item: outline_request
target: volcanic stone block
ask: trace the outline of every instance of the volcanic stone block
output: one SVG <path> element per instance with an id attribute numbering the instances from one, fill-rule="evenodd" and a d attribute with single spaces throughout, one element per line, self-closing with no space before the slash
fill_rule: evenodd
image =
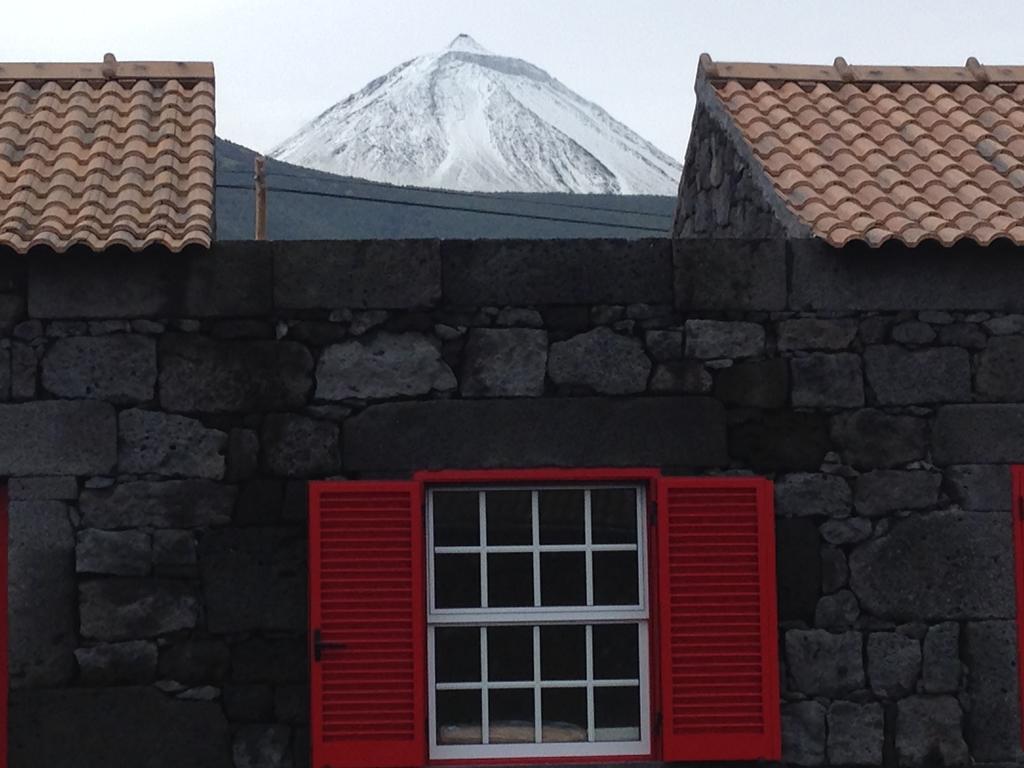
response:
<path id="1" fill-rule="evenodd" d="M 539 396 L 543 394 L 548 353 L 548 337 L 545 331 L 519 328 L 499 329 L 480 328 L 471 330 L 463 355 L 463 365 L 460 377 L 460 392 L 465 397 L 496 397 Z"/>
<path id="2" fill-rule="evenodd" d="M 980 326 L 972 323 L 955 323 L 939 329 L 939 343 L 943 345 L 962 347 L 973 350 L 983 349 L 987 344 L 987 336 Z"/>
<path id="3" fill-rule="evenodd" d="M 276 475 L 306 477 L 336 473 L 340 468 L 339 433 L 337 425 L 329 422 L 291 414 L 271 414 L 265 418 L 261 434 L 261 441 L 263 448 L 263 463 L 266 470 Z"/>
<path id="4" fill-rule="evenodd" d="M 676 306 L 687 311 L 714 310 L 760 310 L 775 311 L 783 309 L 786 303 L 786 265 L 785 244 L 778 240 L 695 240 L 673 240 Z"/>
<path id="5" fill-rule="evenodd" d="M 794 473 L 781 476 L 777 481 L 775 487 L 775 502 L 776 514 L 784 516 L 805 516 L 848 517 L 852 511 L 852 501 L 850 488 L 846 480 L 839 476 L 816 473 Z"/>
<path id="6" fill-rule="evenodd" d="M 256 432 L 250 429 L 234 428 L 229 432 L 226 453 L 226 466 L 225 479 L 233 482 L 250 478 L 258 470 L 259 456 L 259 441 Z"/>
<path id="7" fill-rule="evenodd" d="M 561 342 L 552 343 L 548 363 L 548 371 L 553 382 L 557 385 L 582 388 L 589 391 L 605 394 L 630 394 L 645 391 L 651 368 L 651 363 L 638 339 L 621 335 L 605 327 L 600 327 Z"/>
<path id="8" fill-rule="evenodd" d="M 927 509 L 937 504 L 942 476 L 936 472 L 923 471 L 878 470 L 862 474 L 856 479 L 854 504 L 858 513 L 870 517 L 875 517 L 896 511 Z"/>
<path id="9" fill-rule="evenodd" d="M 8 484 L 8 490 L 10 499 L 33 500 L 75 500 L 78 496 L 78 487 L 76 478 L 69 476 L 45 476 L 36 477 L 11 478 Z"/>
<path id="10" fill-rule="evenodd" d="M 654 330 L 645 332 L 645 344 L 650 355 L 659 362 L 666 362 L 680 360 L 683 354 L 683 335 L 681 331 L 663 330 Z"/>
<path id="11" fill-rule="evenodd" d="M 694 319 L 686 321 L 685 328 L 686 337 L 685 352 L 687 357 L 703 359 L 738 358 L 756 356 L 763 353 L 765 341 L 764 328 L 757 323 Z"/>
<path id="12" fill-rule="evenodd" d="M 89 527 L 107 529 L 147 527 L 162 528 L 195 528 L 229 523 L 237 491 L 235 487 L 204 480 L 182 480 L 183 481 L 137 482 L 121 483 L 107 489 L 86 489 L 81 493 L 80 506 L 84 524 Z"/>
<path id="13" fill-rule="evenodd" d="M 119 471 L 127 473 L 219 479 L 224 475 L 227 435 L 221 431 L 207 428 L 198 420 L 154 411 L 131 409 L 120 412 L 118 417 L 119 433 Z"/>
<path id="14" fill-rule="evenodd" d="M 556 246 L 542 240 L 446 240 L 441 243 L 444 301 L 449 304 L 472 306 L 521 306 L 583 304 L 671 303 L 673 299 L 671 245 L 669 240 L 659 238 L 642 240 L 580 239 L 558 241 Z"/>
<path id="15" fill-rule="evenodd" d="M 791 630 L 785 633 L 786 658 L 789 672 L 796 690 L 811 696 L 840 697 L 863 688 L 865 684 L 861 633 L 851 631 L 840 634 L 833 634 L 823 630 Z"/>
<path id="16" fill-rule="evenodd" d="M 239 727 L 235 731 L 232 751 L 235 768 L 284 768 L 291 765 L 289 749 L 291 730 L 287 725 L 252 724 Z"/>
<path id="17" fill-rule="evenodd" d="M 786 404 L 789 387 L 789 368 L 786 360 L 778 357 L 770 360 L 751 362 L 742 362 L 718 372 L 715 383 L 715 396 L 725 403 L 760 408 L 780 408 Z"/>
<path id="18" fill-rule="evenodd" d="M 257 684 L 248 684 L 240 685 L 230 684 L 224 686 L 222 692 L 224 709 L 230 721 L 235 722 L 243 722 L 268 721 L 272 719 L 274 699 L 273 692 L 269 685 Z"/>
<path id="19" fill-rule="evenodd" d="M 1013 621 L 981 621 L 966 624 L 964 642 L 965 662 L 969 672 L 967 689 L 970 705 L 967 721 L 967 730 L 977 761 L 990 761 L 1019 762 L 1024 756 L 1021 751 L 1020 703 L 1018 693 L 1018 679 L 1017 630 Z"/>
<path id="20" fill-rule="evenodd" d="M 266 246 L 249 241 L 242 243 L 216 243 L 210 251 L 203 249 L 191 254 L 135 253 L 110 251 L 83 258 L 68 254 L 40 254 L 29 262 L 28 305 L 30 316 L 41 318 L 100 318 L 258 316 L 269 314 L 271 310 L 271 260 Z"/>
<path id="21" fill-rule="evenodd" d="M 816 766 L 824 764 L 826 743 L 825 707 L 815 701 L 805 701 L 781 705 L 782 758 L 785 764 L 804 766 Z"/>
<path id="22" fill-rule="evenodd" d="M 889 253 L 866 248 L 834 249 L 818 241 L 790 241 L 788 245 L 792 253 L 789 308 L 796 310 L 827 310 L 840 311 L 881 310 L 902 311 L 908 307 L 951 311 L 959 309 L 1008 311 L 1024 308 L 1024 295 L 1018 290 L 1024 279 L 1024 267 L 1015 248 L 994 247 L 944 248 L 927 244 L 904 252 L 899 259 L 893 259 Z"/>
<path id="23" fill-rule="evenodd" d="M 921 645 L 917 639 L 891 632 L 869 634 L 867 646 L 867 666 L 868 678 L 872 692 L 881 697 L 900 698 L 914 691 L 921 671 Z"/>
<path id="24" fill-rule="evenodd" d="M 932 327 L 928 323 L 920 321 L 907 321 L 894 326 L 891 332 L 892 340 L 901 344 L 916 345 L 920 345 L 929 344 L 934 341 L 936 337 L 936 333 Z"/>
<path id="25" fill-rule="evenodd" d="M 291 637 L 270 639 L 254 637 L 234 645 L 232 651 L 232 679 L 239 683 L 271 683 L 276 685 L 307 682 L 309 673 L 307 646 L 305 637 Z"/>
<path id="26" fill-rule="evenodd" d="M 730 451 L 733 456 L 749 463 L 752 469 L 761 472 L 790 471 L 813 471 L 819 468 L 829 448 L 829 436 L 826 415 L 818 413 L 800 412 L 788 410 L 767 412 L 749 420 L 741 422 L 730 429 Z"/>
<path id="27" fill-rule="evenodd" d="M 38 363 L 36 352 L 32 347 L 25 343 L 13 342 L 10 351 L 10 398 L 14 400 L 24 400 L 36 398 Z"/>
<path id="28" fill-rule="evenodd" d="M 10 702 L 10 768 L 99 768 L 103 766 L 145 766 L 149 768 L 180 768 L 187 765 L 208 768 L 232 768 L 229 731 L 219 703 L 180 701 L 166 696 L 153 686 L 137 687 L 19 691 Z M 69 728 L 72 723 L 74 736 L 69 738 Z"/>
<path id="29" fill-rule="evenodd" d="M 446 391 L 454 389 L 457 383 L 454 374 L 442 359 L 438 346 L 424 335 L 416 333 L 394 334 L 382 333 L 365 342 L 354 340 L 331 346 L 323 351 L 316 369 L 316 398 L 321 400 L 376 399 L 427 394 L 433 390 Z"/>
<path id="30" fill-rule="evenodd" d="M 821 590 L 827 594 L 835 592 L 847 584 L 849 575 L 849 568 L 845 553 L 840 548 L 833 546 L 824 546 L 821 550 Z"/>
<path id="31" fill-rule="evenodd" d="M 864 405 L 864 392 L 860 356 L 850 353 L 825 354 L 819 353 L 790 359 L 792 383 L 792 403 L 797 407 L 827 408 L 834 407 L 858 407 Z"/>
<path id="32" fill-rule="evenodd" d="M 77 644 L 76 629 L 76 602 L 74 568 L 74 536 L 66 504 L 54 501 L 13 501 L 9 508 L 8 571 L 9 659 L 11 687 L 53 686 L 67 683 L 74 676 L 75 665 L 73 651 Z"/>
<path id="33" fill-rule="evenodd" d="M 155 678 L 157 666 L 157 648 L 155 643 L 148 641 L 127 641 L 119 643 L 104 643 L 75 650 L 75 657 L 78 663 L 80 682 L 86 685 L 116 685 L 132 683 L 149 683 Z"/>
<path id="34" fill-rule="evenodd" d="M 866 766 L 882 766 L 884 722 L 882 706 L 876 703 L 859 704 L 845 701 L 836 701 L 831 704 L 828 711 L 828 757 L 831 765 Z"/>
<path id="35" fill-rule="evenodd" d="M 896 750 L 900 765 L 912 768 L 924 768 L 937 765 L 953 768 L 970 765 L 969 751 L 962 734 L 962 712 L 956 699 L 950 696 L 927 697 L 923 696 L 913 696 L 897 702 Z"/>
<path id="36" fill-rule="evenodd" d="M 814 626 L 832 631 L 842 631 L 853 628 L 860 615 L 860 609 L 855 596 L 848 590 L 841 590 L 833 594 L 821 597 L 816 607 L 814 617 Z"/>
<path id="37" fill-rule="evenodd" d="M 274 270 L 274 302 L 276 307 L 291 309 L 321 309 L 342 308 L 365 309 L 396 309 L 434 306 L 441 297 L 441 261 L 438 241 L 432 240 L 386 241 L 330 241 L 280 242 L 272 245 Z"/>
<path id="38" fill-rule="evenodd" d="M 110 472 L 116 463 L 117 435 L 115 411 L 109 403 L 85 401 L 43 401 L 13 405 L 0 405 L 0 475 L 73 475 L 104 474 Z"/>
<path id="39" fill-rule="evenodd" d="M 1019 402 L 1024 400 L 1024 336 L 1002 336 L 990 339 L 986 347 L 977 357 L 976 389 L 981 398 L 988 400 Z"/>
<path id="40" fill-rule="evenodd" d="M 868 347 L 864 354 L 867 380 L 874 392 L 878 403 L 882 405 L 903 405 L 970 401 L 971 377 L 970 359 L 966 350 L 956 347 L 943 347 L 909 351 L 894 345 L 877 345 Z"/>
<path id="41" fill-rule="evenodd" d="M 827 521 L 821 525 L 820 532 L 823 539 L 828 542 L 837 546 L 855 543 L 866 540 L 871 535 L 873 528 L 871 521 L 865 518 L 855 517 L 856 518 L 832 519 Z"/>
<path id="42" fill-rule="evenodd" d="M 141 335 L 115 334 L 110 336 L 65 338 L 56 340 L 42 359 L 42 384 L 45 389 L 58 397 L 99 399 L 117 403 L 136 403 L 153 399 L 157 373 L 156 345 L 153 339 Z"/>
<path id="43" fill-rule="evenodd" d="M 161 338 L 159 349 L 161 366 L 159 382 L 161 406 L 171 411 L 194 412 L 241 412 L 289 409 L 303 406 L 312 386 L 312 357 L 306 348 L 297 343 L 285 341 L 217 341 L 189 334 L 168 334 Z"/>
<path id="44" fill-rule="evenodd" d="M 924 458 L 927 448 L 927 427 L 924 419 L 912 416 L 891 415 L 875 409 L 864 409 L 849 413 L 839 414 L 832 418 L 831 429 L 832 438 L 841 450 L 844 461 L 862 469 L 892 467 Z"/>
<path id="45" fill-rule="evenodd" d="M 195 628 L 198 619 L 199 602 L 193 589 L 184 582 L 155 579 L 128 579 L 124 578 L 82 582 L 79 587 L 81 633 L 86 638 L 109 641 L 148 638 L 176 631 Z"/>
<path id="46" fill-rule="evenodd" d="M 578 398 L 469 400 L 392 403 L 371 406 L 345 422 L 343 456 L 346 471 L 406 472 L 417 469 L 454 467 L 605 466 L 716 466 L 726 463 L 724 412 L 720 403 L 707 397 L 632 399 Z"/>
<path id="47" fill-rule="evenodd" d="M 155 530 L 152 534 L 152 560 L 159 576 L 164 566 L 170 569 L 179 568 L 185 568 L 196 565 L 197 560 L 195 536 L 191 531 L 165 530 Z"/>
<path id="48" fill-rule="evenodd" d="M 939 409 L 933 432 L 933 451 L 935 463 L 939 465 L 977 463 L 993 463 L 1004 464 L 1024 461 L 1024 405 L 978 405 L 951 405 Z"/>
<path id="49" fill-rule="evenodd" d="M 303 631 L 306 619 L 305 580 L 305 546 L 302 536 L 291 529 L 253 528 L 215 530 L 207 533 L 200 542 L 199 555 L 208 630 L 217 634 L 261 630 Z"/>
<path id="50" fill-rule="evenodd" d="M 150 570 L 152 558 L 151 540 L 148 534 L 139 530 L 116 531 L 107 531 L 90 529 L 78 532 L 76 550 L 76 573 L 118 575 L 146 575 Z"/>
<path id="51" fill-rule="evenodd" d="M 777 343 L 779 351 L 810 350 L 843 350 L 849 347 L 857 333 L 858 327 L 855 320 L 836 320 L 813 318 L 799 318 L 779 322 Z"/>
<path id="52" fill-rule="evenodd" d="M 161 649 L 159 667 L 161 677 L 189 685 L 219 683 L 227 678 L 230 665 L 230 651 L 226 643 L 220 640 L 204 639 L 190 639 L 176 642 Z"/>
<path id="53" fill-rule="evenodd" d="M 955 693 L 959 687 L 962 671 L 959 651 L 960 633 L 959 623 L 947 622 L 929 628 L 924 640 L 923 649 L 923 688 L 926 693 Z"/>
<path id="54" fill-rule="evenodd" d="M 851 586 L 866 611 L 878 617 L 902 622 L 986 618 L 1010 618 L 1014 616 L 1013 559 L 1010 519 L 996 515 L 978 515 L 956 511 L 943 511 L 916 515 L 895 523 L 888 534 L 857 547 L 850 556 Z"/>
<path id="55" fill-rule="evenodd" d="M 1009 465 L 955 465 L 945 468 L 944 475 L 949 492 L 953 499 L 965 509 L 977 511 L 1008 511 L 1011 506 L 1011 477 Z"/>
<path id="56" fill-rule="evenodd" d="M 692 360 L 677 360 L 657 365 L 650 382 L 650 391 L 657 393 L 696 394 L 707 394 L 712 390 L 713 382 L 711 375 L 700 361 Z"/>

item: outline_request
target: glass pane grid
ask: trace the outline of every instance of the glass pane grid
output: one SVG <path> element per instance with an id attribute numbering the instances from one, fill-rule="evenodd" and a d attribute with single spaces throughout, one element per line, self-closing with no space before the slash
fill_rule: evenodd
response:
<path id="1" fill-rule="evenodd" d="M 650 717 L 647 651 L 647 620 L 643 534 L 645 517 L 641 489 L 576 486 L 554 489 L 547 486 L 535 489 L 446 489 L 439 509 L 432 491 L 427 498 L 431 753 L 435 757 L 464 758 L 644 754 L 650 749 Z M 479 664 L 467 661 L 479 652 Z M 625 651 L 621 638 L 631 638 Z M 457 585 L 459 571 L 467 578 Z M 559 653 L 557 644 L 569 644 Z"/>
<path id="2" fill-rule="evenodd" d="M 431 613 L 482 611 L 491 608 L 547 609 L 552 608 L 644 608 L 641 493 L 635 488 L 580 487 L 513 491 L 495 489 L 431 492 L 428 504 L 429 570 L 431 589 L 429 605 Z M 491 538 L 525 540 L 525 525 L 509 526 L 509 521 L 496 517 L 512 508 L 525 524 L 527 494 L 529 498 L 530 543 L 491 543 Z M 629 521 L 619 508 L 617 527 L 607 523 L 610 505 L 604 497 L 610 494 L 629 494 Z M 458 570 L 479 565 L 479 578 L 458 580 Z M 603 523 L 595 529 L 595 497 L 602 500 L 597 506 Z M 558 508 L 557 500 L 577 505 L 581 508 Z M 476 506 L 476 520 L 469 520 L 469 507 Z M 490 536 L 489 529 L 501 532 Z"/>

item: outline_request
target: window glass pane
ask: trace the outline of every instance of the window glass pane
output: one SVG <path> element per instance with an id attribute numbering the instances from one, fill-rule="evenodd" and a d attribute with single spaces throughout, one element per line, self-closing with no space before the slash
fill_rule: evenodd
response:
<path id="1" fill-rule="evenodd" d="M 529 553 L 489 553 L 487 557 L 488 602 L 489 607 L 534 606 L 533 574 L 533 555 Z"/>
<path id="2" fill-rule="evenodd" d="M 635 605 L 639 604 L 637 563 L 638 555 L 636 551 L 618 552 L 620 551 L 604 552 L 593 552 L 594 605 Z"/>
<path id="3" fill-rule="evenodd" d="M 436 692 L 437 743 L 443 745 L 466 744 L 482 744 L 481 694 L 480 690 L 442 690 Z"/>
<path id="4" fill-rule="evenodd" d="M 585 552 L 541 552 L 540 557 L 541 581 L 541 601 L 543 606 L 569 606 L 586 604 L 586 567 Z"/>
<path id="5" fill-rule="evenodd" d="M 451 608 L 465 608 L 480 607 L 480 575 L 479 554 L 437 554 L 434 559 L 435 605 L 438 609 Z"/>
<path id="6" fill-rule="evenodd" d="M 533 629 L 529 626 L 496 626 L 487 628 L 488 650 L 488 680 L 493 681 L 530 681 L 534 680 L 533 659 Z"/>
<path id="7" fill-rule="evenodd" d="M 640 737 L 639 687 L 617 687 L 601 688 L 594 689 L 595 711 L 595 741 L 638 741 Z"/>
<path id="8" fill-rule="evenodd" d="M 477 682 L 481 680 L 480 667 L 480 630 L 476 627 L 453 627 L 437 626 L 435 630 L 435 674 L 437 682 Z"/>
<path id="9" fill-rule="evenodd" d="M 599 679 L 638 679 L 639 672 L 638 626 L 634 624 L 611 624 L 607 625 L 594 625 L 593 631 L 594 678 Z"/>
<path id="10" fill-rule="evenodd" d="M 587 742 L 587 697 L 585 688 L 548 688 L 541 691 L 542 742 Z"/>
<path id="11" fill-rule="evenodd" d="M 584 625 L 568 625 L 566 626 L 542 626 L 540 631 L 541 637 L 541 677 L 545 680 L 586 680 L 586 652 L 585 629 Z"/>
<path id="12" fill-rule="evenodd" d="M 534 694 L 532 689 L 525 690 L 489 690 L 489 739 L 491 744 L 524 743 L 533 743 L 535 739 L 534 706 Z"/>
<path id="13" fill-rule="evenodd" d="M 539 494 L 540 544 L 583 544 L 585 540 L 584 521 L 585 517 L 584 498 L 584 490 L 542 490 Z"/>
<path id="14" fill-rule="evenodd" d="M 637 493 L 635 489 L 595 489 L 591 491 L 592 535 L 592 542 L 598 544 L 637 543 Z"/>
<path id="15" fill-rule="evenodd" d="M 528 491 L 491 491 L 486 493 L 487 533 L 487 542 L 489 546 L 504 545 L 532 545 L 532 493 Z"/>
<path id="16" fill-rule="evenodd" d="M 480 545 L 479 522 L 479 494 L 474 491 L 434 491 L 432 495 L 433 509 L 434 546 L 476 546 Z"/>

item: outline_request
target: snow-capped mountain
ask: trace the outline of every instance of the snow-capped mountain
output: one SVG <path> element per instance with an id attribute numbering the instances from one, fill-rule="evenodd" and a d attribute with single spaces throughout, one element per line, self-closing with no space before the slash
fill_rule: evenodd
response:
<path id="1" fill-rule="evenodd" d="M 410 60 L 333 106 L 272 151 L 271 157 L 310 168 L 395 184 L 477 191 L 568 192 L 676 195 L 682 165 L 592 103 L 578 95 L 544 71 L 522 60 L 493 54 L 466 35 L 459 35 L 445 50 Z"/>

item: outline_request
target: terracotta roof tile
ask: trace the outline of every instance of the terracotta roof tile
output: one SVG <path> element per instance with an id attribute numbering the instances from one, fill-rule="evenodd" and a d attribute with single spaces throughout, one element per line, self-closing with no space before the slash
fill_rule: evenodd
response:
<path id="1" fill-rule="evenodd" d="M 0 64 L 0 235 L 0 244 L 22 253 L 40 244 L 61 252 L 79 243 L 97 251 L 120 244 L 137 251 L 157 243 L 177 252 L 192 244 L 209 246 L 213 237 L 215 96 L 213 66 L 207 63 L 117 62 L 109 55 L 102 64 Z"/>
<path id="2" fill-rule="evenodd" d="M 697 83 L 702 98 L 718 101 L 718 112 L 735 126 L 767 180 L 795 221 L 836 246 L 858 239 L 875 246 L 894 238 L 911 245 L 931 239 L 948 245 L 965 238 L 986 244 L 1002 237 L 1024 245 L 1024 66 L 983 66 L 973 59 L 964 67 L 892 67 L 850 66 L 839 60 L 832 66 L 714 62 L 703 56 Z"/>

